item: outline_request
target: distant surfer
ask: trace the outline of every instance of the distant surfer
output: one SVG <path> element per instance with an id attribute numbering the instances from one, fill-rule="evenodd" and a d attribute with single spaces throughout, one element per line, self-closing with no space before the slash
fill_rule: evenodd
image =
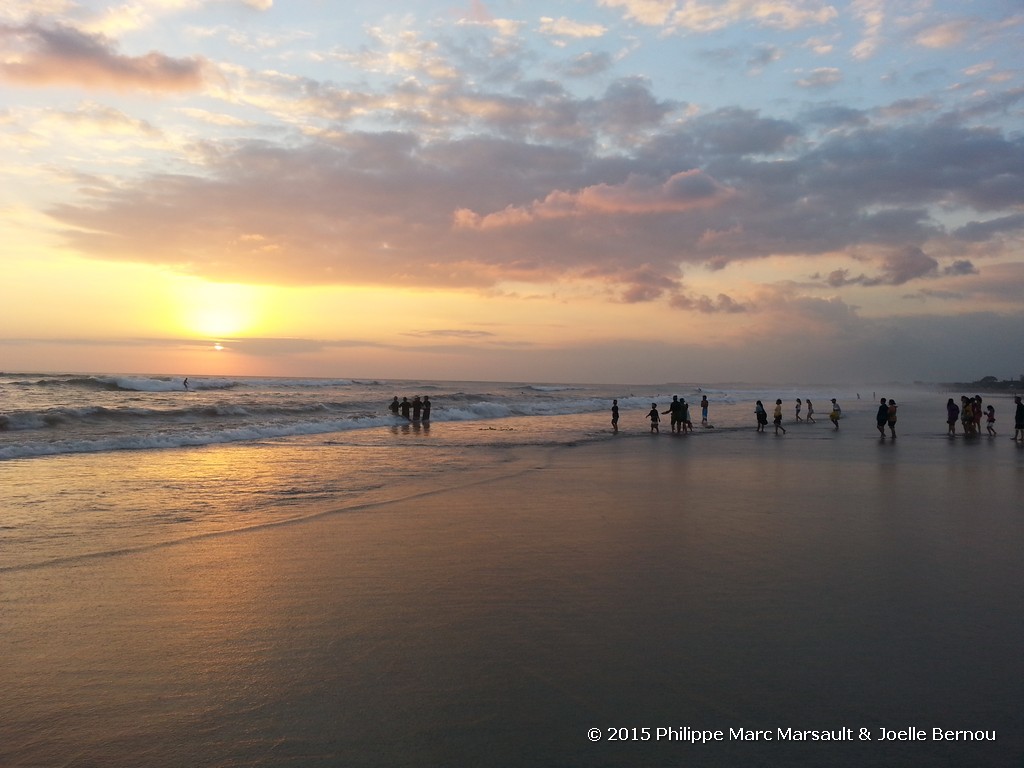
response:
<path id="1" fill-rule="evenodd" d="M 189 381 L 187 377 L 183 380 L 183 386 L 185 391 L 189 391 Z"/>

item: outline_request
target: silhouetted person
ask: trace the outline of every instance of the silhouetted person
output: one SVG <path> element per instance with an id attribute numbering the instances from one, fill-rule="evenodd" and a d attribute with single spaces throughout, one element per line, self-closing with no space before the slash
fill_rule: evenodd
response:
<path id="1" fill-rule="evenodd" d="M 1015 396 L 1014 401 L 1016 406 L 1015 411 L 1015 431 L 1014 440 L 1024 440 L 1024 404 L 1022 401 L 1021 396 Z"/>
<path id="2" fill-rule="evenodd" d="M 700 404 L 702 417 L 702 425 L 707 426 L 708 422 L 709 402 L 705 394 L 701 400 Z"/>
<path id="3" fill-rule="evenodd" d="M 397 416 L 401 407 L 397 396 L 395 396 L 389 406 L 389 409 L 392 414 Z"/>
<path id="4" fill-rule="evenodd" d="M 947 400 L 947 416 L 948 434 L 954 437 L 956 433 L 955 428 L 956 423 L 959 419 L 960 409 L 952 397 Z"/>
<path id="5" fill-rule="evenodd" d="M 421 416 L 422 408 L 422 402 L 419 396 L 414 396 L 412 403 L 413 421 L 419 421 Z"/>
<path id="6" fill-rule="evenodd" d="M 767 413 L 761 401 L 757 399 L 755 407 L 755 412 L 757 423 L 757 432 L 763 432 L 764 428 L 767 424 Z"/>
<path id="7" fill-rule="evenodd" d="M 617 399 L 613 399 L 613 403 L 611 409 L 611 424 L 613 428 L 613 432 L 617 433 L 618 429 L 619 413 L 619 408 L 618 404 Z"/>
<path id="8" fill-rule="evenodd" d="M 777 399 L 773 414 L 773 418 L 775 429 L 775 435 L 777 436 L 780 428 L 784 434 L 786 434 L 786 430 L 782 425 L 783 414 L 782 411 L 782 399 Z"/>
<path id="9" fill-rule="evenodd" d="M 652 402 L 652 408 L 647 417 L 651 420 L 650 433 L 659 433 L 659 422 L 660 418 L 657 404 Z"/>
<path id="10" fill-rule="evenodd" d="M 884 396 L 881 400 L 876 416 L 876 425 L 882 439 L 884 439 L 885 435 L 885 428 L 888 418 L 888 406 Z"/>
<path id="11" fill-rule="evenodd" d="M 411 418 L 411 408 L 412 406 L 407 397 L 403 397 L 400 406 L 400 410 L 403 417 L 408 420 Z"/>
<path id="12" fill-rule="evenodd" d="M 427 422 L 430 418 L 431 410 L 431 402 L 428 396 L 424 396 L 422 402 L 422 420 Z"/>
<path id="13" fill-rule="evenodd" d="M 895 428 L 897 420 L 897 406 L 894 400 L 890 398 L 888 402 L 887 415 L 887 422 L 890 432 L 891 438 L 896 439 Z"/>
<path id="14" fill-rule="evenodd" d="M 671 430 L 674 434 L 678 428 L 681 432 L 682 426 L 682 418 L 681 405 L 677 395 L 673 395 L 672 401 L 668 409 L 660 414 L 670 414 L 670 424 Z"/>

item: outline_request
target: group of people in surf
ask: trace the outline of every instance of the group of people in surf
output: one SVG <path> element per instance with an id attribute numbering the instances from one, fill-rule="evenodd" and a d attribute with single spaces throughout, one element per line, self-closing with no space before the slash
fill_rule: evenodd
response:
<path id="1" fill-rule="evenodd" d="M 647 417 L 650 421 L 650 432 L 655 433 L 660 432 L 660 415 L 670 415 L 671 432 L 681 434 L 693 431 L 693 425 L 690 415 L 690 405 L 685 400 L 674 395 L 668 409 L 660 412 L 657 403 L 653 403 Z M 708 427 L 708 415 L 709 403 L 705 394 L 702 398 L 700 405 L 702 414 L 702 426 Z M 618 414 L 618 407 L 617 400 L 613 400 L 612 419 L 613 430 L 617 432 Z"/>
<path id="2" fill-rule="evenodd" d="M 795 398 L 795 423 L 817 423 L 814 417 L 814 406 L 810 399 Z M 784 435 L 787 431 L 783 425 L 783 399 L 777 398 L 773 412 L 773 420 L 776 436 L 781 431 Z M 756 432 L 764 432 L 768 422 L 768 414 L 761 400 L 757 400 L 754 409 L 757 426 Z M 836 399 L 832 397 L 829 418 L 833 425 L 834 430 L 839 430 L 839 422 L 842 417 L 842 410 Z M 806 403 L 806 417 L 801 415 L 803 408 Z"/>
<path id="3" fill-rule="evenodd" d="M 948 435 L 956 435 L 956 423 L 960 421 L 965 436 L 981 435 L 981 425 L 984 417 L 988 436 L 996 436 L 995 423 L 995 410 L 993 405 L 984 406 L 981 396 L 968 397 L 962 395 L 959 407 L 953 398 L 949 398 L 947 404 Z M 693 431 L 689 403 L 674 395 L 667 410 L 661 411 L 656 403 L 651 403 L 651 409 L 647 415 L 651 433 L 659 433 L 661 415 L 670 415 L 672 433 L 684 434 Z M 876 427 L 883 441 L 888 428 L 890 438 L 895 439 L 898 407 L 894 399 L 881 397 L 876 414 Z M 797 398 L 795 408 L 795 422 L 800 423 L 815 423 L 813 402 Z M 1015 409 L 1015 441 L 1024 441 L 1024 402 L 1019 395 L 1014 397 Z M 756 432 L 764 432 L 769 422 L 768 412 L 760 399 L 755 403 Z M 783 400 L 779 397 L 775 402 L 773 419 L 776 434 L 788 432 L 783 425 Z M 829 417 L 835 431 L 839 431 L 839 423 L 842 418 L 842 410 L 836 399 L 832 397 Z M 612 411 L 612 430 L 618 432 L 619 409 L 617 400 L 613 400 Z M 701 400 L 702 425 L 708 427 L 708 401 L 706 395 Z M 801 413 L 806 404 L 806 417 Z"/>
<path id="4" fill-rule="evenodd" d="M 400 402 L 398 396 L 395 396 L 389 406 L 389 411 L 396 416 L 400 416 L 409 421 L 429 421 L 431 412 L 431 402 L 428 395 L 421 397 L 417 395 L 410 401 L 407 397 L 403 397 Z"/>
<path id="5" fill-rule="evenodd" d="M 984 418 L 988 435 L 993 437 L 997 435 L 995 428 L 995 410 L 992 404 L 984 406 L 982 397 L 977 395 L 973 397 L 961 396 L 959 406 L 953 398 L 949 398 L 946 404 L 948 433 L 951 437 L 956 435 L 956 423 L 960 422 L 964 435 L 968 437 L 976 436 L 981 434 L 981 425 Z M 1024 403 L 1021 396 L 1014 396 L 1015 412 L 1014 416 L 1015 426 L 1014 440 L 1024 440 Z"/>

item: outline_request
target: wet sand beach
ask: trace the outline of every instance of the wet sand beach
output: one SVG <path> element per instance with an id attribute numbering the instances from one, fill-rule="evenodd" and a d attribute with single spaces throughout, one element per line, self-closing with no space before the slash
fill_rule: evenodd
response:
<path id="1" fill-rule="evenodd" d="M 451 478 L 450 487 L 364 508 L 130 552 L 2 572 L 0 763 L 5 766 L 681 766 L 1010 766 L 1024 760 L 1024 601 L 1020 450 L 1011 443 L 968 446 L 962 441 L 886 442 L 820 431 L 812 440 L 742 434 L 715 440 L 642 436 L 566 448 L 520 448 L 516 467 Z M 972 741 L 937 739 L 934 732 L 970 731 Z M 697 731 L 720 732 L 721 740 L 693 743 Z"/>

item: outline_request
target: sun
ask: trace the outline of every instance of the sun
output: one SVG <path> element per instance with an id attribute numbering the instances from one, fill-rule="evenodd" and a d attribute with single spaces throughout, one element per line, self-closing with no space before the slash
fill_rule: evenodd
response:
<path id="1" fill-rule="evenodd" d="M 182 313 L 181 324 L 192 334 L 215 339 L 243 335 L 253 332 L 259 321 L 259 309 L 262 303 L 258 288 L 235 284 L 213 283 L 194 281 L 183 291 L 180 304 Z"/>

